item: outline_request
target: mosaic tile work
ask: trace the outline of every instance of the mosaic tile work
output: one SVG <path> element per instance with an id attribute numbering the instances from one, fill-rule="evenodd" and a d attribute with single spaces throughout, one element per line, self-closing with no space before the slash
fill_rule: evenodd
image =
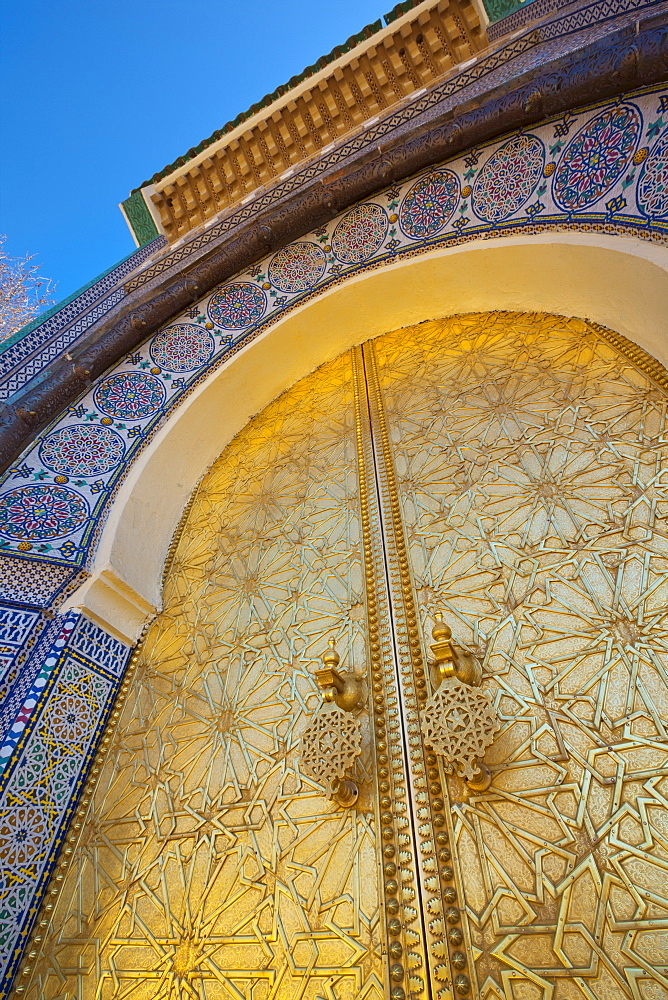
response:
<path id="1" fill-rule="evenodd" d="M 70 565 L 42 559 L 38 561 L 30 558 L 0 554 L 0 593 L 5 601 L 47 607 L 62 598 L 82 581 L 87 573 Z"/>
<path id="2" fill-rule="evenodd" d="M 543 176 L 545 164 L 545 150 L 542 142 L 534 136 L 521 134 L 508 141 L 489 158 L 479 173 L 472 191 L 472 205 L 477 216 L 484 221 L 491 223 L 500 222 L 517 212 L 527 201 Z"/>
<path id="3" fill-rule="evenodd" d="M 5 476 L 0 489 L 0 547 L 8 551 L 80 566 L 86 563 L 109 504 L 126 469 L 166 417 L 193 387 L 269 324 L 335 282 L 403 256 L 469 240 L 560 229 L 613 233 L 664 243 L 668 234 L 667 150 L 668 146 L 668 93 L 657 86 L 618 100 L 567 114 L 470 151 L 361 203 L 297 242 L 274 253 L 226 283 L 170 323 L 102 379 L 29 449 Z M 86 447 L 75 460 L 71 441 L 86 430 Z"/>
<path id="4" fill-rule="evenodd" d="M 367 260 L 380 249 L 386 238 L 389 223 L 386 211 L 380 206 L 373 203 L 367 203 L 353 207 L 335 227 L 332 239 L 332 251 L 337 260 L 348 264 L 361 263 Z"/>
<path id="5" fill-rule="evenodd" d="M 496 22 L 512 14 L 521 9 L 523 9 L 535 0 L 483 0 L 484 7 L 491 22 Z"/>
<path id="6" fill-rule="evenodd" d="M 245 329 L 261 319 L 267 309 L 267 299 L 263 291 L 252 284 L 247 282 L 231 282 L 219 289 L 210 299 L 208 307 L 208 314 L 211 321 L 226 330 L 241 330 Z"/>
<path id="7" fill-rule="evenodd" d="M 117 465 L 122 459 L 124 452 L 124 444 L 122 438 L 114 431 L 107 427 L 98 427 L 82 424 L 67 427 L 50 435 L 40 447 L 40 456 L 43 464 L 54 472 L 62 475 L 87 476 L 104 474 Z"/>
<path id="8" fill-rule="evenodd" d="M 5 761 L 5 769 L 0 775 L 0 854 L 2 873 L 0 884 L 0 999 L 8 996 L 11 981 L 53 866 L 55 855 L 80 794 L 94 752 L 110 712 L 131 650 L 74 610 L 50 623 L 48 641 L 41 644 L 41 655 L 32 657 L 40 667 L 19 709 L 11 731 L 0 748 L 0 768 Z M 9 621 L 7 629 L 22 629 L 18 618 L 13 626 Z"/>
<path id="9" fill-rule="evenodd" d="M 528 10 L 525 3 L 513 13 L 509 13 L 488 26 L 487 34 L 490 42 L 497 40 L 516 31 L 533 20 L 552 17 L 541 25 L 540 30 L 543 37 L 554 37 L 558 33 L 573 31 L 621 14 L 630 10 L 637 14 L 642 10 L 656 6 L 656 0 L 599 0 L 580 6 L 575 3 L 562 0 L 531 0 L 531 5 Z M 566 16 L 561 16 L 564 12 L 566 7 Z"/>
<path id="10" fill-rule="evenodd" d="M 147 260 L 166 245 L 166 240 L 162 236 L 137 251 L 61 306 L 56 308 L 41 321 L 35 320 L 15 342 L 0 345 L 0 400 L 7 398 L 17 391 L 79 339 L 86 330 L 121 301 L 126 294 L 124 289 L 117 286 L 131 275 Z"/>
<path id="11" fill-rule="evenodd" d="M 69 640 L 76 620 L 70 615 L 62 619 L 54 619 L 47 624 L 42 621 L 43 629 L 37 646 L 30 655 L 26 657 L 19 670 L 14 672 L 11 685 L 5 695 L 0 708 L 0 772 L 10 763 L 10 759 L 39 701 L 39 697 L 56 662 L 53 649 L 62 647 Z"/>
<path id="12" fill-rule="evenodd" d="M 607 109 L 582 127 L 568 144 L 559 160 L 553 180 L 553 197 L 558 206 L 569 212 L 578 211 L 595 204 L 612 188 L 622 173 L 630 164 L 634 153 L 639 152 L 638 145 L 642 124 L 640 113 L 631 103 Z M 645 148 L 642 154 L 648 155 Z"/>
<path id="13" fill-rule="evenodd" d="M 39 610 L 5 604 L 0 606 L 0 747 L 16 720 L 17 713 L 22 706 L 23 700 L 35 677 L 37 652 L 33 648 L 43 629 L 44 621 Z M 0 770 L 2 767 L 2 757 L 0 753 Z M 32 649 L 32 656 L 25 662 Z"/>
<path id="14" fill-rule="evenodd" d="M 402 200 L 399 221 L 401 228 L 405 235 L 412 239 L 427 239 L 435 235 L 447 225 L 460 200 L 460 184 L 457 176 L 451 170 L 438 170 L 430 172 L 415 184 Z"/>

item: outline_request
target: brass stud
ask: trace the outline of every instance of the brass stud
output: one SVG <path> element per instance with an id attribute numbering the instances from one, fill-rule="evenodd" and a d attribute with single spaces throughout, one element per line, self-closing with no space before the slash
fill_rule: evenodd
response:
<path id="1" fill-rule="evenodd" d="M 470 983 L 468 978 L 464 975 L 458 975 L 455 980 L 455 986 L 458 994 L 463 996 L 467 995 L 470 991 Z"/>
<path id="2" fill-rule="evenodd" d="M 401 982 L 404 977 L 404 970 L 402 964 L 396 963 L 391 966 L 390 975 L 391 979 L 395 982 Z"/>
<path id="3" fill-rule="evenodd" d="M 402 958 L 403 951 L 402 944 L 398 941 L 393 941 L 390 945 L 389 951 L 390 957 L 396 961 Z"/>

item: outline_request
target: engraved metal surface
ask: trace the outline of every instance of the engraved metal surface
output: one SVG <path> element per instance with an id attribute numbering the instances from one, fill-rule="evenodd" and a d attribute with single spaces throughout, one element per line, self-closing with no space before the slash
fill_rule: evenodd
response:
<path id="1" fill-rule="evenodd" d="M 311 673 L 330 634 L 347 662 L 368 663 L 351 359 L 347 356 L 332 362 L 293 388 L 248 425 L 210 470 L 194 499 L 166 580 L 165 609 L 148 631 L 134 681 L 104 763 L 77 848 L 26 992 L 32 1000 L 149 1000 L 275 1000 L 328 998 L 382 1000 L 385 995 L 373 766 L 367 719 L 356 779 L 361 793 L 354 808 L 339 809 L 299 767 L 299 741 L 321 698 Z"/>
<path id="2" fill-rule="evenodd" d="M 483 658 L 486 688 L 494 697 L 503 725 L 486 757 L 495 779 L 486 794 L 470 794 L 461 778 L 448 778 L 460 868 L 481 999 L 548 1000 L 663 1000 L 668 994 L 668 905 L 666 855 L 668 776 L 668 582 L 666 393 L 582 320 L 502 313 L 459 317 L 389 334 L 375 342 L 414 579 L 421 607 L 442 609 L 456 639 Z"/>
<path id="3" fill-rule="evenodd" d="M 46 928 L 34 942 L 35 967 L 22 995 L 35 1000 L 194 1000 L 455 1000 L 665 1000 L 667 947 L 668 665 L 667 392 L 601 331 L 582 321 L 540 315 L 478 313 L 388 334 L 317 370 L 256 417 L 215 463 L 193 500 L 167 574 L 164 611 L 151 627 L 83 823 L 83 833 Z M 494 781 L 482 794 L 445 768 L 423 741 L 424 707 L 441 682 L 427 670 L 422 646 L 441 608 L 453 632 L 453 646 L 482 660 L 482 690 L 493 699 L 502 726 L 485 756 Z M 362 727 L 362 753 L 351 767 L 360 797 L 350 808 L 336 807 L 300 765 L 300 741 L 321 701 L 312 672 L 330 635 L 347 665 L 368 664 L 367 691 L 355 717 Z"/>

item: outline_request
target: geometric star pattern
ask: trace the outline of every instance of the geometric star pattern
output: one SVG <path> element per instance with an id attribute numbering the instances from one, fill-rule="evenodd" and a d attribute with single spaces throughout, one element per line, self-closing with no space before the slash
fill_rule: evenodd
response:
<path id="1" fill-rule="evenodd" d="M 329 800 L 320 784 L 300 769 L 301 738 L 322 700 L 312 672 L 332 635 L 347 664 L 362 666 L 367 656 L 360 537 L 351 361 L 349 356 L 334 361 L 294 387 L 252 421 L 217 460 L 198 490 L 166 580 L 163 611 L 151 626 L 85 822 L 81 843 L 56 905 L 50 935 L 24 995 L 34 1000 L 295 1000 L 382 1000 L 384 993 L 374 807 L 370 794 L 368 715 L 362 712 L 363 753 L 352 771 L 362 790 L 354 807 L 343 809 Z"/>
<path id="2" fill-rule="evenodd" d="M 493 783 L 481 794 L 438 765 L 453 834 L 446 852 L 460 888 L 457 905 L 466 912 L 470 996 L 494 1000 L 666 1000 L 668 839 L 668 666 L 667 395 L 583 321 L 543 315 L 498 313 L 460 316 L 389 334 L 374 341 L 414 585 L 425 620 L 441 609 L 458 643 L 477 655 L 501 725 L 485 755 Z M 300 764 L 301 740 L 322 701 L 311 674 L 331 635 L 351 671 L 368 661 L 350 354 L 301 381 L 250 422 L 215 463 L 197 492 L 165 583 L 164 609 L 150 629 L 50 926 L 24 995 L 33 999 L 231 1000 L 378 1000 L 385 995 L 375 809 L 368 714 L 360 712 L 361 754 L 349 769 L 361 792 L 353 808 L 338 808 Z M 447 995 L 449 974 L 445 965 L 433 996 Z M 406 720 L 408 740 L 416 739 L 416 720 Z"/>
<path id="3" fill-rule="evenodd" d="M 470 792 L 459 778 L 448 777 L 460 868 L 481 1000 L 664 1000 L 668 995 L 668 568 L 668 396 L 582 321 L 553 316 L 498 313 L 457 317 L 386 335 L 374 341 L 390 429 L 418 603 L 425 613 L 441 610 L 455 637 L 482 659 L 486 687 L 500 712 L 501 728 L 485 757 L 494 782 L 484 794 Z"/>

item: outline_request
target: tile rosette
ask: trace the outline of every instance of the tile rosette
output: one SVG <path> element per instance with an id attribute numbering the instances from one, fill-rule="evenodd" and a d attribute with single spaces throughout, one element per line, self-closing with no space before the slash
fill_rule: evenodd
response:
<path id="1" fill-rule="evenodd" d="M 36 540 L 55 539 L 65 537 L 83 525 L 89 514 L 88 506 L 84 498 L 73 489 L 59 485 L 40 485 L 14 489 L 0 497 L 0 535 L 7 539 L 18 540 L 18 548 L 29 539 Z"/>
<path id="2" fill-rule="evenodd" d="M 171 372 L 189 372 L 202 367 L 209 362 L 215 350 L 215 341 L 207 330 L 193 324 L 176 324 L 156 335 L 151 344 L 150 355 L 156 366 Z"/>
<path id="3" fill-rule="evenodd" d="M 292 294 L 310 289 L 318 283 L 324 274 L 326 267 L 326 260 L 325 253 L 317 243 L 299 241 L 279 251 L 273 258 L 269 266 L 268 275 L 270 283 L 281 291 Z"/>
<path id="4" fill-rule="evenodd" d="M 95 390 L 94 401 L 101 412 L 112 418 L 123 420 L 139 420 L 150 416 L 161 408 L 165 401 L 166 394 L 164 386 L 155 375 L 132 371 L 116 374 L 102 381 Z"/>
<path id="5" fill-rule="evenodd" d="M 570 142 L 564 151 L 555 170 L 553 180 L 553 195 L 555 203 L 567 212 L 579 211 L 599 201 L 615 184 L 630 163 L 642 132 L 642 117 L 638 109 L 631 104 L 610 107 L 585 124 Z"/>
<path id="6" fill-rule="evenodd" d="M 500 222 L 517 212 L 530 197 L 541 179 L 545 164 L 544 144 L 535 136 L 522 134 L 513 138 L 496 150 L 484 165 L 477 178 L 472 194 L 472 204 L 477 217 L 488 223 Z"/>
<path id="7" fill-rule="evenodd" d="M 240 330 L 245 329 L 261 319 L 267 309 L 267 299 L 263 291 L 254 284 L 247 282 L 232 282 L 224 285 L 212 295 L 208 304 L 208 316 L 213 323 L 227 330 Z"/>
<path id="8" fill-rule="evenodd" d="M 61 476 L 97 476 L 105 474 L 118 465 L 123 459 L 125 448 L 123 440 L 119 434 L 108 427 L 89 424 L 67 426 L 47 436 L 40 446 L 39 453 L 42 463 L 49 469 Z"/>
<path id="9" fill-rule="evenodd" d="M 332 238 L 332 251 L 337 260 L 349 264 L 361 263 L 367 260 L 380 249 L 387 235 L 389 224 L 387 213 L 383 207 L 373 202 L 356 206 L 341 219 L 336 226 Z"/>
<path id="10" fill-rule="evenodd" d="M 415 184 L 404 197 L 399 214 L 399 223 L 404 234 L 411 239 L 428 239 L 444 229 L 456 209 L 460 195 L 460 184 L 457 175 L 450 170 L 437 170 L 431 172 Z"/>
<path id="11" fill-rule="evenodd" d="M 663 219 L 668 218 L 668 130 L 665 130 L 649 152 L 643 164 L 637 186 L 637 201 L 640 211 L 650 219 Z"/>

